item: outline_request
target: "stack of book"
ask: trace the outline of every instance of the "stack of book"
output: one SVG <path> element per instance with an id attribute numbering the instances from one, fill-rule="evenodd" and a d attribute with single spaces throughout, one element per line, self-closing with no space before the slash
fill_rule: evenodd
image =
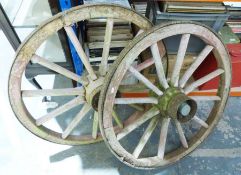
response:
<path id="1" fill-rule="evenodd" d="M 204 14 L 213 13 L 225 13 L 226 10 L 224 5 L 221 3 L 211 2 L 213 3 L 207 2 L 209 3 L 205 2 L 164 2 L 159 4 L 163 12 L 176 13 L 206 13 Z"/>
<path id="2" fill-rule="evenodd" d="M 85 51 L 89 57 L 89 60 L 93 66 L 94 65 L 99 66 L 100 63 L 102 58 L 102 53 L 103 49 L 105 32 L 106 28 L 106 19 L 104 18 L 100 18 L 96 19 L 91 19 L 85 22 L 85 36 L 84 43 Z M 129 42 L 133 37 L 133 33 L 131 25 L 128 21 L 124 20 L 116 19 L 114 19 L 114 25 L 112 33 L 110 49 L 109 58 L 108 57 L 109 63 L 112 63 L 116 58 L 122 50 Z M 116 0 L 112 1 L 108 0 L 84 0 L 84 4 L 101 3 L 113 3 L 117 4 L 131 8 L 130 4 L 129 4 L 128 0 Z"/>
<path id="3" fill-rule="evenodd" d="M 144 1 L 140 1 L 136 0 L 137 1 L 133 1 L 133 7 L 136 11 L 144 16 L 145 16 L 146 12 L 147 4 L 148 3 Z"/>

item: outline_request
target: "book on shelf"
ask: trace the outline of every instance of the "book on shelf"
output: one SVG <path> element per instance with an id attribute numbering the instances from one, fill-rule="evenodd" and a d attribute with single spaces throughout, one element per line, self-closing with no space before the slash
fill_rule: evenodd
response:
<path id="1" fill-rule="evenodd" d="M 226 8 L 225 7 L 222 3 L 208 2 L 161 2 L 160 4 L 159 2 L 160 8 L 163 11 L 161 12 L 178 13 L 224 13 L 226 12 Z"/>

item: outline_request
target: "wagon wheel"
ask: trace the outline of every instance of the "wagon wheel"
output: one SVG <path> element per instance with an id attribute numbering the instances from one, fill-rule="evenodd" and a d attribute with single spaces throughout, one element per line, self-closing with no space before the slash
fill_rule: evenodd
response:
<path id="1" fill-rule="evenodd" d="M 103 138 L 111 151 L 119 160 L 131 166 L 139 168 L 149 168 L 162 167 L 174 163 L 188 154 L 196 148 L 210 133 L 217 123 L 224 109 L 228 96 L 230 88 L 231 72 L 229 57 L 228 53 L 224 45 L 217 35 L 210 29 L 202 24 L 189 22 L 176 22 L 154 27 L 149 30 L 143 35 L 136 38 L 136 40 L 132 41 L 128 49 L 122 51 L 106 77 L 105 83 L 101 92 L 99 104 L 100 126 Z M 171 76 L 168 78 L 164 75 L 161 57 L 157 54 L 153 55 L 154 60 L 157 73 L 157 79 L 155 83 L 151 82 L 142 74 L 137 70 L 138 66 L 132 65 L 134 59 L 144 50 L 150 47 L 154 52 L 156 49 L 156 42 L 175 35 L 180 35 L 181 39 L 177 53 L 176 60 Z M 116 104 L 122 112 L 125 104 L 139 104 L 148 104 L 145 112 L 140 113 L 136 120 L 132 120 L 124 125 L 124 129 L 120 133 L 115 133 L 113 127 L 113 123 L 111 119 L 111 112 Z M 180 72 L 185 54 L 188 46 L 189 39 L 192 34 L 204 41 L 206 45 L 183 75 L 181 77 Z M 131 74 L 141 82 L 149 91 L 145 96 L 133 97 L 128 93 L 120 95 L 119 92 L 121 87 L 120 85 L 126 74 Z M 205 59 L 210 52 L 214 53 L 218 68 L 212 72 L 195 81 L 188 81 L 198 67 Z M 190 96 L 192 91 L 197 87 L 215 78 L 219 78 L 219 85 L 215 96 Z M 200 104 L 212 104 L 205 106 L 209 109 L 204 117 L 203 110 L 199 110 Z M 188 134 L 184 131 L 193 132 Z M 137 115 L 129 113 L 130 116 Z M 125 118 L 129 116 L 122 116 Z M 191 131 L 187 130 L 189 127 Z"/>
<path id="2" fill-rule="evenodd" d="M 144 17 L 132 10 L 118 5 L 98 4 L 93 5 L 84 5 L 76 7 L 62 13 L 56 15 L 43 24 L 38 27 L 22 44 L 18 50 L 11 71 L 9 81 L 9 95 L 12 108 L 19 121 L 29 130 L 36 135 L 46 140 L 57 143 L 74 145 L 81 144 L 93 143 L 101 140 L 102 136 L 98 132 L 98 113 L 96 112 L 99 94 L 105 75 L 108 70 L 107 65 L 107 61 L 109 53 L 112 29 L 114 24 L 114 19 L 119 19 L 124 20 L 136 26 L 142 31 L 149 28 L 153 25 Z M 73 44 L 85 67 L 85 71 L 82 76 L 80 76 L 36 54 L 36 51 L 44 41 L 61 29 L 63 27 Z M 102 61 L 99 70 L 94 70 L 88 60 L 88 58 L 73 31 L 71 25 L 77 22 L 92 19 L 95 18 L 107 18 L 105 41 L 103 46 Z M 55 89 L 31 90 L 22 89 L 21 83 L 26 66 L 30 61 L 38 64 L 60 74 L 61 75 L 82 84 L 82 86 L 77 88 Z M 43 116 L 33 117 L 27 108 L 23 99 L 30 97 L 37 97 L 39 96 L 70 96 L 74 97 L 73 99 Z M 75 107 L 80 105 L 84 105 L 75 116 L 67 125 L 62 131 L 57 131 L 47 124 L 52 121 L 57 117 Z M 89 111 L 93 110 L 93 107 L 95 110 L 92 125 L 89 126 L 89 133 L 81 135 L 75 134 L 72 132 Z M 121 124 L 118 120 L 117 116 L 114 116 L 114 118 L 121 128 Z M 70 118 L 66 114 L 65 118 Z"/>

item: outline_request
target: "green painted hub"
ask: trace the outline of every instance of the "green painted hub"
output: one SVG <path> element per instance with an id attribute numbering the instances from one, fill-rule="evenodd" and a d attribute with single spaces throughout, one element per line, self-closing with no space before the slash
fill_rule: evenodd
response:
<path id="1" fill-rule="evenodd" d="M 166 117 L 170 117 L 176 119 L 177 119 L 181 122 L 186 122 L 190 120 L 194 117 L 195 114 L 197 109 L 197 105 L 195 101 L 191 99 L 183 93 L 181 91 L 179 88 L 171 87 L 167 89 L 166 90 L 163 95 L 159 97 L 156 96 L 154 96 L 158 98 L 158 104 L 154 105 L 160 110 L 161 116 Z"/>
<path id="2" fill-rule="evenodd" d="M 156 105 L 159 109 L 160 110 L 162 115 L 165 116 L 166 116 L 168 115 L 164 112 L 167 111 L 168 107 L 168 105 L 171 99 L 177 95 L 181 93 L 181 91 L 177 88 L 173 88 L 171 87 L 167 89 L 162 96 L 158 98 L 158 104 Z"/>

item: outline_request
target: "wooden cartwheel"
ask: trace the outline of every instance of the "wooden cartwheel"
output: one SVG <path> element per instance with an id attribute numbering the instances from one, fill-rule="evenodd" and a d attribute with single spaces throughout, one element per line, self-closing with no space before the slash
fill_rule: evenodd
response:
<path id="1" fill-rule="evenodd" d="M 102 4 L 96 4 L 94 5 L 84 5 L 76 7 L 64 12 L 57 14 L 41 25 L 23 42 L 17 52 L 9 77 L 9 97 L 12 108 L 19 121 L 30 131 L 34 134 L 46 140 L 57 143 L 73 145 L 93 143 L 102 140 L 101 134 L 98 131 L 98 114 L 97 109 L 99 93 L 103 83 L 104 78 L 108 70 L 107 64 L 109 53 L 112 29 L 114 24 L 115 19 L 126 21 L 135 26 L 141 31 L 145 31 L 153 26 L 146 18 L 132 10 L 118 5 Z M 67 34 L 74 46 L 84 65 L 85 72 L 80 76 L 44 58 L 37 55 L 36 52 L 43 42 L 62 28 L 64 28 Z M 89 61 L 71 26 L 72 25 L 78 22 L 98 18 L 107 19 L 105 39 L 103 47 L 102 60 L 99 70 L 94 70 Z M 27 90 L 22 88 L 21 83 L 26 67 L 31 62 L 31 64 L 39 64 L 70 79 L 82 84 L 82 87 L 57 89 Z M 74 98 L 65 104 L 44 115 L 37 118 L 32 115 L 25 105 L 23 98 L 39 97 L 40 96 L 73 96 Z M 79 105 L 83 105 L 79 112 L 76 115 L 68 124 L 62 133 L 56 131 L 49 126 L 45 125 L 50 121 Z M 81 135 L 72 134 L 72 132 L 89 111 L 94 108 L 95 110 L 92 125 L 89 126 L 89 133 Z M 123 125 L 116 115 L 112 115 L 120 129 Z M 67 114 L 65 117 L 68 118 Z"/>
<path id="2" fill-rule="evenodd" d="M 12 108 L 19 121 L 32 133 L 46 140 L 57 143 L 73 145 L 93 143 L 102 140 L 102 136 L 111 152 L 121 161 L 132 167 L 147 169 L 166 166 L 176 162 L 194 150 L 211 132 L 220 118 L 225 107 L 230 89 L 231 73 L 231 67 L 228 53 L 224 45 L 216 33 L 202 24 L 190 22 L 179 22 L 169 23 L 151 28 L 152 24 L 144 17 L 129 9 L 117 5 L 101 4 L 80 6 L 56 15 L 38 27 L 21 45 L 17 52 L 9 77 L 9 97 Z M 80 76 L 36 54 L 37 49 L 51 36 L 60 30 L 64 28 L 85 67 L 85 72 Z M 71 26 L 77 22 L 97 18 L 107 18 L 105 40 L 100 68 L 97 70 L 93 68 L 88 59 Z M 34 64 L 39 64 L 83 85 L 81 87 L 56 89 L 28 90 L 22 88 L 22 79 L 27 66 L 30 62 Z M 135 25 L 143 32 L 134 38 L 121 53 L 113 64 L 108 69 L 108 60 L 113 23 L 113 19 L 125 20 Z M 74 98 L 65 104 L 38 118 L 32 115 L 25 105 L 23 98 L 40 96 L 73 96 Z M 163 59 L 166 52 L 162 41 L 176 35 L 182 35 L 174 66 L 170 76 L 166 76 Z M 206 45 L 183 75 L 180 72 L 189 41 L 192 35 L 201 39 Z M 218 66 L 216 70 L 197 80 L 189 81 L 192 75 L 211 51 L 214 55 Z M 47 123 L 60 115 L 64 115 L 66 111 L 82 105 L 81 109 L 61 132 L 57 132 Z M 201 85 L 214 78 L 219 78 L 219 84 L 215 96 L 190 96 L 191 92 Z M 72 132 L 83 119 L 90 110 L 95 110 L 92 123 L 89 127 L 89 134 L 77 135 Z M 141 73 L 153 66 L 156 74 L 154 81 L 147 78 L 147 74 Z M 126 85 L 122 82 L 131 76 L 137 79 L 139 83 Z M 146 106 L 138 111 L 129 110 L 127 105 Z M 152 58 L 143 60 L 141 55 L 148 50 L 152 54 Z M 98 121 L 102 135 L 98 132 Z M 205 110 L 202 109 L 202 104 L 206 104 Z M 138 65 L 132 64 L 136 61 Z"/>
<path id="3" fill-rule="evenodd" d="M 208 27 L 199 23 L 189 22 L 173 22 L 157 26 L 138 36 L 130 43 L 129 47 L 122 51 L 107 75 L 101 93 L 99 104 L 100 126 L 102 134 L 106 144 L 113 154 L 121 161 L 130 166 L 138 168 L 149 169 L 166 166 L 174 163 L 188 154 L 200 145 L 203 141 L 211 132 L 221 117 L 227 101 L 230 89 L 231 73 L 231 69 L 229 55 L 224 45 L 218 35 Z M 157 42 L 176 35 L 180 35 L 181 38 L 173 70 L 170 76 L 166 77 L 163 68 L 162 58 L 157 51 Z M 134 66 L 133 61 L 146 49 L 152 50 L 153 59 L 156 69 L 156 80 L 152 82 L 140 72 L 141 63 Z M 183 75 L 180 72 L 188 45 L 191 36 L 195 36 L 202 40 L 206 45 Z M 189 81 L 191 76 L 211 51 L 214 55 L 218 66 L 215 70 L 197 80 Z M 190 96 L 189 94 L 199 86 L 215 78 L 219 78 L 219 85 L 215 96 Z M 113 107 L 118 108 L 120 117 L 126 120 L 123 130 L 117 133 L 114 131 L 112 116 Z M 127 104 L 146 104 L 146 109 L 144 112 L 124 113 Z M 139 84 L 122 88 L 122 80 L 127 76 L 133 76 L 139 80 Z M 141 96 L 131 96 L 135 90 L 139 92 L 141 88 L 143 92 Z"/>

